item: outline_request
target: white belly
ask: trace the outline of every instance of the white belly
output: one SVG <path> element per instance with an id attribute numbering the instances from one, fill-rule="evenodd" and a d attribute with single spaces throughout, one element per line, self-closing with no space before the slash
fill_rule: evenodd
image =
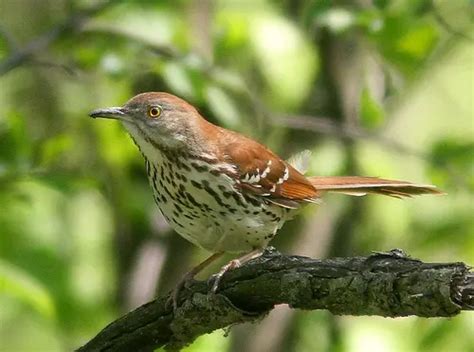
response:
<path id="1" fill-rule="evenodd" d="M 260 199 L 241 195 L 236 186 L 236 182 L 232 177 L 212 171 L 226 166 L 217 164 L 211 165 L 199 160 L 190 160 L 175 155 L 162 153 L 158 149 L 142 139 L 137 144 L 145 158 L 148 177 L 154 192 L 155 201 L 172 228 L 183 237 L 196 245 L 212 252 L 245 252 L 257 248 L 265 248 L 280 227 L 293 215 L 293 211 L 273 204 Z M 133 132 L 134 126 L 130 124 L 125 124 L 128 130 Z"/>
<path id="2" fill-rule="evenodd" d="M 219 168 L 219 165 L 210 165 L 202 161 L 196 160 L 184 165 L 183 159 L 175 160 L 170 160 L 162 154 L 159 160 L 150 161 L 147 165 L 150 183 L 154 190 L 155 200 L 163 214 L 175 231 L 191 242 L 209 251 L 243 252 L 258 248 L 264 248 L 288 218 L 289 213 L 287 209 L 256 199 L 242 196 L 235 187 L 235 182 L 230 176 L 210 173 L 213 168 Z"/>

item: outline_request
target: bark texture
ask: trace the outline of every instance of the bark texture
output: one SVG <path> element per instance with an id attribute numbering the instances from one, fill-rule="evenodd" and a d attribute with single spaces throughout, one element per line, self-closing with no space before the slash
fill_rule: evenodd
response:
<path id="1" fill-rule="evenodd" d="M 276 304 L 287 304 L 292 307 L 307 310 L 326 309 L 337 315 L 375 315 L 387 317 L 398 317 L 412 315 L 423 317 L 448 317 L 459 314 L 461 310 L 474 310 L 474 274 L 465 263 L 425 263 L 419 260 L 409 258 L 402 250 L 395 250 L 385 253 L 375 253 L 366 257 L 335 258 L 319 260 L 298 256 L 285 256 L 270 248 L 260 257 L 239 268 L 227 273 L 223 279 L 218 294 L 208 294 L 209 286 L 207 282 L 196 282 L 182 292 L 180 306 L 175 313 L 166 306 L 167 297 L 161 297 L 138 308 L 108 325 L 100 333 L 78 350 L 82 352 L 97 351 L 152 351 L 159 346 L 165 346 L 170 350 L 178 350 L 201 335 L 236 324 L 262 319 Z"/>

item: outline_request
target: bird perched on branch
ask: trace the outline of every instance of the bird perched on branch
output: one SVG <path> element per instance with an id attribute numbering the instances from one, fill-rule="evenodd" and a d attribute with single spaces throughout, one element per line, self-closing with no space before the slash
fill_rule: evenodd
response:
<path id="1" fill-rule="evenodd" d="M 89 116 L 120 120 L 144 156 L 147 173 L 156 203 L 166 219 L 175 231 L 194 244 L 209 251 L 212 255 L 187 273 L 176 287 L 172 295 L 173 307 L 177 308 L 179 292 L 186 281 L 190 280 L 205 267 L 226 252 L 239 252 L 245 255 L 226 264 L 216 276 L 212 290 L 216 292 L 220 278 L 225 272 L 260 254 L 287 220 L 291 219 L 299 208 L 308 203 L 317 203 L 325 192 L 334 192 L 355 196 L 373 193 L 400 198 L 423 194 L 437 194 L 442 193 L 433 186 L 371 177 L 345 176 L 327 177 L 305 176 L 289 163 L 283 160 L 263 145 L 238 133 L 217 126 L 204 119 L 192 105 L 173 95 L 161 92 L 150 92 L 136 95 L 123 106 L 93 110 Z"/>

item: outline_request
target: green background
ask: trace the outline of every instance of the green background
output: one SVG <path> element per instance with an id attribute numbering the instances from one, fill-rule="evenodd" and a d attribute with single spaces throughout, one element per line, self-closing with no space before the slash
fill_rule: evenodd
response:
<path id="1" fill-rule="evenodd" d="M 159 214 L 146 179 L 143 160 L 122 127 L 115 121 L 95 121 L 86 116 L 93 108 L 121 105 L 136 93 L 150 90 L 171 92 L 195 104 L 207 119 L 255 138 L 286 158 L 306 148 L 313 151 L 308 175 L 370 175 L 435 184 L 448 193 L 444 196 L 400 200 L 374 196 L 359 198 L 328 196 L 320 207 L 309 206 L 283 228 L 272 244 L 282 252 L 317 257 L 362 255 L 398 247 L 425 261 L 462 261 L 474 265 L 473 139 L 474 59 L 473 1 L 463 0 L 371 0 L 364 1 L 286 0 L 120 1 L 98 2 L 90 0 L 1 0 L 0 5 L 0 351 L 68 351 L 83 344 L 110 321 L 171 288 L 183 272 L 208 254 L 175 235 Z M 294 311 L 280 305 L 259 324 L 232 327 L 227 338 L 222 331 L 200 337 L 187 351 L 474 351 L 474 316 L 469 312 L 450 319 L 335 317 L 324 311 Z M 223 261 L 204 273 L 203 278 L 216 270 Z M 33 55 L 21 56 L 29 49 Z"/>

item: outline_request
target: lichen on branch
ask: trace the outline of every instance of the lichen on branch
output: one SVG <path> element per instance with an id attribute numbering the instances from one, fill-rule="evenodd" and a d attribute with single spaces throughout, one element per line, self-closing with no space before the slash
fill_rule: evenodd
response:
<path id="1" fill-rule="evenodd" d="M 182 292 L 179 307 L 175 313 L 166 304 L 167 297 L 161 297 L 136 309 L 108 325 L 95 337 L 77 351 L 151 351 L 161 346 L 176 350 L 190 343 L 199 336 L 227 326 L 261 319 L 277 304 L 287 303 L 290 307 L 309 310 L 326 309 L 337 315 L 375 315 L 387 317 L 396 317 L 412 315 L 423 317 L 448 317 L 459 314 L 461 310 L 474 310 L 474 274 L 465 263 L 427 263 L 408 257 L 403 251 L 395 250 L 385 253 L 375 253 L 366 257 L 335 258 L 319 260 L 298 256 L 285 256 L 270 248 L 260 257 L 239 268 L 227 273 L 221 283 L 217 294 L 210 294 L 207 282 L 196 282 Z"/>

